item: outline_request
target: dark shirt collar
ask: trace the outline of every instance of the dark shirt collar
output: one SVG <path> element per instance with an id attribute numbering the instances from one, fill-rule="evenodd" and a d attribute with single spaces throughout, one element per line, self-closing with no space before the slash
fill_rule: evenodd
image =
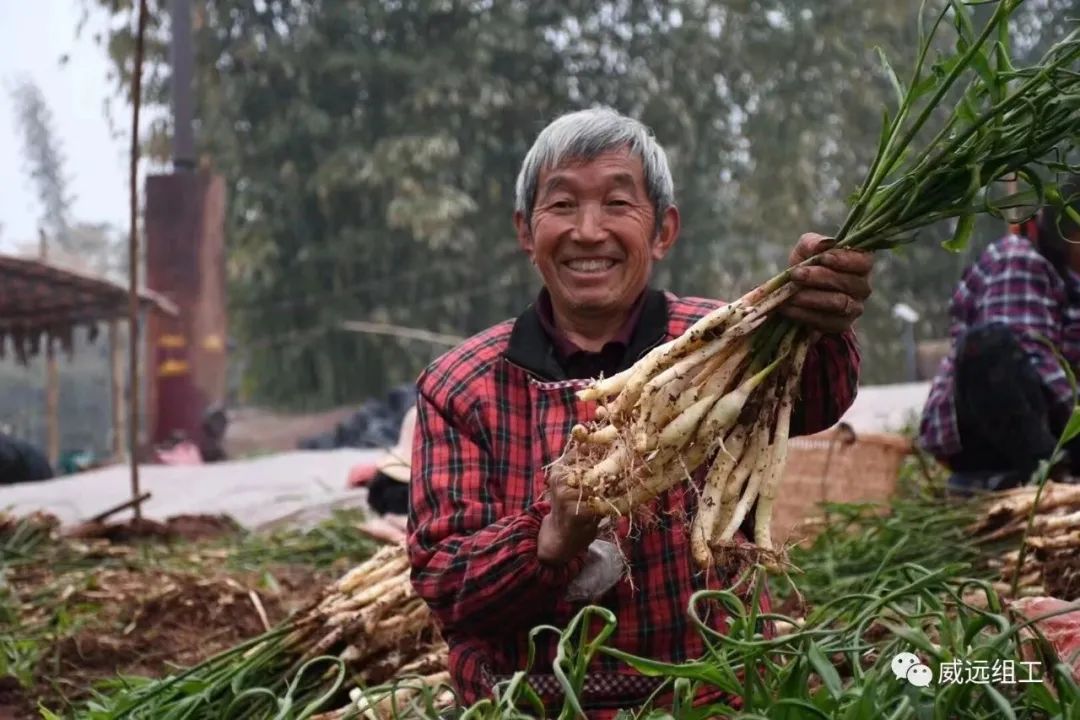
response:
<path id="1" fill-rule="evenodd" d="M 646 352 L 663 340 L 667 332 L 668 320 L 667 298 L 662 291 L 646 289 L 636 303 L 627 322 L 619 336 L 605 347 L 608 354 L 601 359 L 604 353 L 586 353 L 565 338 L 564 350 L 570 350 L 571 345 L 576 353 L 562 354 L 556 347 L 558 333 L 545 330 L 545 322 L 555 331 L 553 319 L 550 315 L 542 316 L 541 304 L 543 293 L 515 322 L 505 355 L 508 360 L 545 380 L 579 379 L 597 374 L 592 372 L 583 373 L 599 364 L 604 366 L 604 375 L 609 376 L 630 366 Z"/>
<path id="2" fill-rule="evenodd" d="M 562 331 L 556 325 L 553 308 L 549 291 L 545 286 L 540 292 L 534 306 L 542 328 L 550 340 L 560 361 L 565 361 L 580 353 L 593 354 L 609 351 L 609 346 L 616 346 L 620 351 L 625 350 L 630 343 L 640 318 L 646 294 L 643 290 L 632 306 L 625 320 L 614 337 L 598 353 L 591 353 L 581 348 Z"/>

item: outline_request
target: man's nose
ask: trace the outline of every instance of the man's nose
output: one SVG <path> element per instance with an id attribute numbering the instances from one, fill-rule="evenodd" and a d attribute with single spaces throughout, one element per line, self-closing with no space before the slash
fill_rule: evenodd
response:
<path id="1" fill-rule="evenodd" d="M 584 203 L 579 206 L 574 236 L 575 241 L 590 243 L 604 241 L 606 232 L 603 227 L 602 210 L 598 203 Z"/>

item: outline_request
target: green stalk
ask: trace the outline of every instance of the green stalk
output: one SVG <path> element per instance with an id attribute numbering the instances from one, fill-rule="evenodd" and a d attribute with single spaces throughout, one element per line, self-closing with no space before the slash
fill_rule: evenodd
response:
<path id="1" fill-rule="evenodd" d="M 903 218 L 898 217 L 901 213 L 899 204 L 894 196 L 898 193 L 901 184 L 899 180 L 881 199 L 878 207 L 883 208 L 883 214 L 871 217 L 864 225 L 838 245 L 842 247 L 860 248 L 879 241 L 878 233 Z M 957 149 L 982 127 L 989 123 L 995 116 L 1003 113 L 1021 100 L 1026 85 L 1011 96 L 983 114 L 979 122 L 973 125 L 928 160 L 921 163 L 906 178 L 917 177 L 918 171 L 943 164 L 949 156 L 957 154 Z M 951 211 L 943 211 L 928 214 L 917 212 L 911 212 L 917 219 L 901 226 L 904 231 L 927 225 L 939 220 L 963 214 L 964 208 Z M 1014 172 L 1042 154 L 1033 152 L 1028 156 L 1016 159 L 1011 163 L 1012 167 L 999 168 L 1001 173 Z M 909 210 L 911 200 L 904 209 Z M 1028 84 L 1034 84 L 1036 77 Z"/>
<path id="2" fill-rule="evenodd" d="M 984 28 L 979 37 L 961 58 L 947 76 L 908 131 L 903 135 L 892 154 L 882 153 L 886 159 L 876 165 L 875 172 L 870 175 L 864 190 L 850 212 L 837 235 L 837 240 L 842 242 L 866 209 L 871 199 L 886 175 L 881 168 L 890 168 L 900 156 L 925 124 L 945 95 L 959 77 L 969 66 L 974 55 L 979 51 L 999 23 L 1024 1 L 1018 0 L 1014 4 L 1003 1 L 995 11 L 994 15 Z M 1009 8 L 1004 14 L 1002 8 Z M 926 41 L 928 47 L 932 39 Z M 912 92 L 910 88 L 908 92 L 909 98 Z M 893 147 L 890 140 L 889 148 Z"/>
<path id="3" fill-rule="evenodd" d="M 1024 81 L 953 137 L 949 137 L 961 117 L 958 109 L 918 156 L 904 176 L 882 189 L 882 184 L 937 104 L 963 71 L 968 69 L 993 29 L 1005 25 L 1004 19 L 1018 4 L 1001 3 L 979 38 L 965 53 L 914 123 L 899 141 L 894 121 L 888 140 L 877 156 L 858 199 L 839 234 L 838 247 L 875 247 L 881 234 L 894 235 L 892 225 L 920 226 L 945 217 L 956 217 L 972 211 L 971 190 L 967 194 L 966 211 L 958 207 L 954 212 L 943 212 L 931 202 L 929 208 L 920 207 L 920 198 L 929 193 L 928 199 L 935 197 L 929 183 L 950 183 L 959 181 L 960 173 L 972 174 L 970 168 L 955 166 L 953 159 L 969 157 L 976 161 L 980 175 L 968 184 L 970 188 L 977 188 L 1009 172 L 1013 172 L 1045 155 L 1059 139 L 1074 132 L 1076 109 L 1068 107 L 1067 100 L 1072 96 L 1054 85 L 1066 66 L 1080 57 L 1075 39 L 1080 33 L 1076 30 L 1044 56 L 1046 62 L 1036 69 L 1011 73 Z M 1019 127 L 1003 126 L 1010 114 L 1024 106 L 1032 108 L 1027 122 Z M 910 88 L 901 110 L 909 112 L 914 93 Z M 978 81 L 977 77 L 964 95 L 968 96 Z M 1049 108 L 1052 114 L 1048 116 L 1038 108 Z M 923 41 L 919 55 L 931 42 Z M 981 136 L 981 140 L 971 145 L 972 137 Z M 1003 85 L 1008 81 L 1002 78 L 997 81 Z M 999 57 L 1003 47 L 998 43 Z M 999 65 L 1007 64 L 999 58 Z"/>
<path id="4" fill-rule="evenodd" d="M 922 1 L 919 12 L 920 49 L 904 101 L 888 132 L 888 140 L 885 145 L 875 157 L 868 172 L 859 196 L 860 201 L 865 198 L 871 200 L 877 188 L 891 170 L 899 156 L 893 157 L 893 151 L 899 131 L 910 112 L 912 97 L 921 77 L 921 72 L 934 37 L 941 23 L 950 11 L 948 6 L 942 9 L 934 23 L 928 37 L 922 26 L 922 18 L 925 10 L 926 0 Z M 850 213 L 838 236 L 842 239 L 847 237 L 846 233 L 861 219 L 862 211 L 857 215 Z M 906 146 L 900 146 L 897 152 L 901 155 Z"/>
<path id="5" fill-rule="evenodd" d="M 1047 79 L 1052 69 L 1057 69 L 1058 65 L 1075 59 L 1080 53 L 1074 52 L 1072 55 L 1054 65 L 1045 66 L 1028 81 L 1011 95 L 990 108 L 962 133 L 951 141 L 942 147 L 933 142 L 928 145 L 924 155 L 923 161 L 917 164 L 915 169 L 934 167 L 949 157 L 957 153 L 959 149 L 971 136 L 1007 111 L 1023 101 L 1027 89 Z M 936 151 L 928 160 L 925 156 L 936 149 Z"/>

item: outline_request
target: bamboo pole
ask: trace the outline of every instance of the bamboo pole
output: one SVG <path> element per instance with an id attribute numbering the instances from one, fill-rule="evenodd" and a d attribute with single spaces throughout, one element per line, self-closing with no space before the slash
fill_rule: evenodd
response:
<path id="1" fill-rule="evenodd" d="M 111 319 L 108 326 L 109 344 L 110 384 L 112 439 L 112 449 L 113 457 L 118 460 L 123 456 L 125 443 L 124 439 L 126 435 L 125 424 L 125 415 L 123 399 L 123 359 L 121 351 L 118 320 Z"/>
<path id="2" fill-rule="evenodd" d="M 59 381 L 57 361 L 54 350 L 54 342 L 52 337 L 46 336 L 46 405 L 47 453 L 50 466 L 56 471 L 60 457 L 59 406 Z"/>
<path id="3" fill-rule="evenodd" d="M 139 508 L 140 504 L 151 497 L 151 492 L 146 492 L 141 494 L 116 505 L 90 518 L 88 522 L 93 523 L 103 522 L 109 517 L 130 507 Z"/>
<path id="4" fill-rule="evenodd" d="M 129 189 L 130 193 L 129 238 L 129 306 L 128 311 L 129 333 L 128 343 L 129 351 L 129 412 L 128 433 L 131 488 L 135 520 L 141 520 L 140 491 L 138 459 L 139 422 L 138 405 L 139 392 L 138 377 L 138 349 L 139 337 L 137 280 L 138 264 L 138 248 L 137 225 L 138 196 L 139 124 L 142 85 L 142 71 L 147 13 L 147 0 L 140 0 L 138 8 L 137 31 L 132 85 L 132 102 L 133 108 L 131 138 Z"/>
<path id="5" fill-rule="evenodd" d="M 60 449 L 59 428 L 59 384 L 58 369 L 53 347 L 53 337 L 46 331 L 45 338 L 46 357 L 45 388 L 46 454 L 51 468 L 56 471 L 59 460 Z M 39 259 L 45 263 L 48 259 L 48 248 L 47 237 L 44 229 L 39 227 Z"/>
<path id="6" fill-rule="evenodd" d="M 379 334 L 417 340 L 435 344 L 454 346 L 461 344 L 466 338 L 460 336 L 434 332 L 423 329 L 411 328 L 385 323 L 362 321 L 343 321 L 341 325 L 342 329 L 354 332 L 369 334 Z"/>

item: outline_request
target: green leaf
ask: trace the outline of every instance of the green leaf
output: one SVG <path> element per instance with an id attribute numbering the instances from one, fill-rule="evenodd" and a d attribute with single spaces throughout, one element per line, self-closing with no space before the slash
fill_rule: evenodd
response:
<path id="1" fill-rule="evenodd" d="M 1062 432 L 1059 442 L 1063 446 L 1080 434 L 1080 407 L 1074 407 L 1070 418 Z"/>
<path id="2" fill-rule="evenodd" d="M 910 92 L 910 97 L 911 101 L 917 100 L 934 91 L 940 83 L 942 78 L 935 73 L 931 72 L 925 76 L 914 85 Z"/>
<path id="3" fill-rule="evenodd" d="M 983 689 L 996 706 L 1001 715 L 999 716 L 1008 720 L 1016 720 L 1016 715 L 1009 701 L 998 691 L 992 686 L 988 685 Z"/>
<path id="4" fill-rule="evenodd" d="M 962 632 L 962 649 L 970 646 L 977 636 L 985 628 L 994 623 L 1000 627 L 1001 621 L 1005 619 L 1001 616 L 989 614 L 982 614 L 971 620 Z"/>
<path id="5" fill-rule="evenodd" d="M 973 97 L 972 93 L 966 93 L 958 104 L 956 111 L 957 115 L 969 125 L 973 125 L 977 123 L 979 115 L 975 101 Z"/>
<path id="6" fill-rule="evenodd" d="M 817 643 L 811 642 L 807 654 L 809 661 L 828 689 L 834 699 L 839 699 L 843 691 L 841 679 L 838 672 Z"/>
<path id="7" fill-rule="evenodd" d="M 998 72 L 1010 74 L 1015 73 L 1016 69 L 1012 62 L 1007 42 L 999 41 L 994 44 L 994 50 Z M 1007 23 L 1003 23 L 1003 27 L 1007 27 Z"/>
<path id="8" fill-rule="evenodd" d="M 883 111 L 882 123 L 882 127 L 879 140 L 878 152 L 879 156 L 883 155 L 888 144 L 889 140 L 892 135 L 892 123 L 888 109 L 886 107 Z M 858 200 L 857 196 L 853 200 Z"/>
<path id="9" fill-rule="evenodd" d="M 623 661 L 640 673 L 649 677 L 686 678 L 707 684 L 714 685 L 729 692 L 738 692 L 739 687 L 725 681 L 722 671 L 709 662 L 694 662 L 679 664 L 673 664 L 650 660 L 625 653 L 614 648 L 604 647 L 599 651 Z"/>
<path id="10" fill-rule="evenodd" d="M 693 706 L 694 687 L 692 682 L 685 678 L 677 678 L 674 682 L 672 692 L 673 699 L 672 708 L 672 714 L 676 717 L 683 717 L 687 709 Z"/>
<path id="11" fill-rule="evenodd" d="M 734 717 L 738 711 L 724 703 L 714 703 L 707 706 L 702 706 L 684 710 L 680 716 L 671 718 L 674 720 L 711 720 L 715 718 L 721 718 Z"/>
<path id="12" fill-rule="evenodd" d="M 1000 86 L 999 81 L 990 64 L 989 58 L 984 49 L 980 49 L 974 53 L 971 59 L 971 66 L 975 69 L 992 100 L 996 103 L 1002 98 L 1002 90 Z"/>
<path id="13" fill-rule="evenodd" d="M 879 57 L 885 73 L 893 88 L 898 105 L 901 109 L 905 104 L 905 98 L 906 94 L 902 84 L 890 63 L 884 51 L 881 47 L 876 47 L 875 49 Z"/>
<path id="14" fill-rule="evenodd" d="M 1025 694 L 1025 699 L 1033 709 L 1049 714 L 1061 711 L 1060 703 L 1049 690 L 1046 686 L 1040 683 L 1032 683 L 1027 688 Z"/>
<path id="15" fill-rule="evenodd" d="M 972 17 L 972 10 L 964 3 L 959 0 L 950 0 L 950 4 L 953 9 L 954 15 L 954 25 L 959 35 L 957 44 L 958 48 L 963 48 L 970 47 L 976 36 L 976 32 Z"/>
<path id="16" fill-rule="evenodd" d="M 823 720 L 829 720 L 831 716 L 816 706 L 803 700 L 792 698 L 779 699 L 771 705 L 770 711 L 780 708 L 789 709 L 795 713 L 790 716 L 795 717 L 801 720 L 811 718 L 820 718 Z"/>
<path id="17" fill-rule="evenodd" d="M 1031 190 L 1036 194 L 1032 204 L 1040 207 L 1046 203 L 1048 188 L 1052 188 L 1053 184 L 1048 184 L 1044 182 L 1038 172 L 1026 166 L 1018 170 L 1017 175 L 1027 181 L 1031 186 Z"/>
<path id="18" fill-rule="evenodd" d="M 974 232 L 976 213 L 975 208 L 977 198 L 983 186 L 981 169 L 976 163 L 969 167 L 970 176 L 968 189 L 965 198 L 967 208 L 963 214 L 959 216 L 953 236 L 947 241 L 942 244 L 944 248 L 953 252 L 959 252 L 967 247 Z"/>
<path id="19" fill-rule="evenodd" d="M 880 620 L 880 623 L 890 630 L 890 632 L 898 638 L 905 641 L 916 648 L 932 656 L 936 659 L 940 659 L 941 655 L 941 651 L 935 647 L 924 632 L 912 628 L 904 625 L 900 625 L 884 620 Z"/>
<path id="20" fill-rule="evenodd" d="M 1080 225 L 1080 213 L 1075 208 L 1070 205 L 1065 207 L 1064 210 L 1065 214 L 1071 219 L 1073 223 Z"/>
<path id="21" fill-rule="evenodd" d="M 805 656 L 794 659 L 785 669 L 786 677 L 778 685 L 780 697 L 795 698 L 806 698 L 809 685 L 810 665 Z M 799 716 L 790 709 L 785 715 L 794 719 Z"/>
<path id="22" fill-rule="evenodd" d="M 867 683 L 862 688 L 862 693 L 857 704 L 853 706 L 858 709 L 855 717 L 860 718 L 865 718 L 872 717 L 878 705 L 877 690 L 878 686 L 874 683 Z"/>

